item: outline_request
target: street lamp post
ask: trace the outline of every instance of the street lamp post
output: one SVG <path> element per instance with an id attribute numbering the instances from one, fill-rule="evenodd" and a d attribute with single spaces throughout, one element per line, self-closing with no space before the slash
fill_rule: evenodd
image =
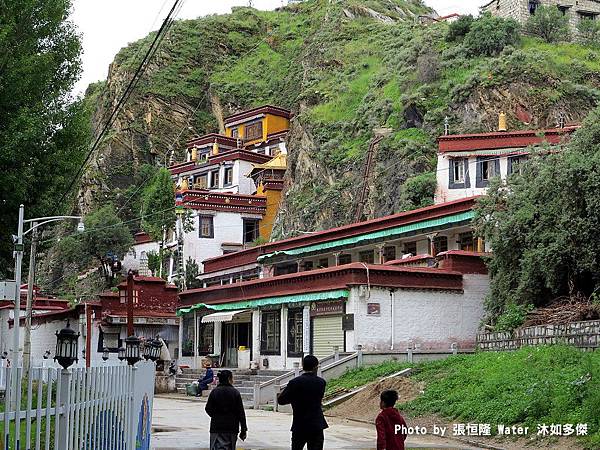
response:
<path id="1" fill-rule="evenodd" d="M 69 219 L 76 219 L 81 220 L 81 216 L 51 216 L 24 220 L 24 206 L 22 203 L 19 208 L 19 218 L 17 230 L 17 234 L 14 238 L 15 246 L 15 291 L 14 316 L 13 343 L 13 359 L 15 366 L 18 366 L 20 337 L 20 303 L 21 299 L 20 295 L 22 263 L 24 249 L 23 238 L 27 233 L 32 232 L 33 234 L 28 281 L 28 287 L 26 309 L 23 360 L 24 373 L 27 374 L 30 366 L 31 330 L 31 322 L 33 298 L 33 289 L 35 270 L 35 256 L 37 241 L 37 228 L 48 223 Z M 31 227 L 25 232 L 23 230 L 25 223 L 31 223 Z M 83 224 L 78 225 L 78 231 L 83 231 Z"/>

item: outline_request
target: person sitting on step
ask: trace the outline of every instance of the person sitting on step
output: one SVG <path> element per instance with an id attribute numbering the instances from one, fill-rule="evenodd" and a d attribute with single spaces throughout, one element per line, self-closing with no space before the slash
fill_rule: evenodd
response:
<path id="1" fill-rule="evenodd" d="M 203 366 L 206 370 L 204 377 L 198 380 L 198 391 L 197 395 L 199 398 L 202 394 L 202 391 L 208 389 L 208 386 L 213 383 L 214 379 L 214 374 L 212 368 L 212 362 L 209 358 L 203 360 Z"/>

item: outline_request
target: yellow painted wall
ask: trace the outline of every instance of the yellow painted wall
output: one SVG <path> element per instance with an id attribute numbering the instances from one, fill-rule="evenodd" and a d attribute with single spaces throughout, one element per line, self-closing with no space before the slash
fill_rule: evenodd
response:
<path id="1" fill-rule="evenodd" d="M 289 129 L 289 120 L 283 117 L 270 114 L 267 114 L 262 120 L 262 130 L 263 132 L 262 141 L 267 140 L 267 135 Z M 232 127 L 226 127 L 226 136 L 232 137 L 232 130 L 237 128 L 238 132 L 238 139 L 244 139 L 244 128 L 247 123 L 243 123 Z M 253 143 L 262 142 L 258 138 L 257 140 L 250 141 L 247 143 Z"/>
<path id="2" fill-rule="evenodd" d="M 266 114 L 266 126 L 263 127 L 263 139 L 267 140 L 266 139 L 267 135 L 270 134 L 282 131 L 289 129 L 289 120 L 283 117 L 278 116 L 270 114 Z"/>
<path id="3" fill-rule="evenodd" d="M 259 233 L 260 237 L 266 241 L 270 240 L 271 235 L 274 223 L 279 207 L 282 191 L 278 190 L 265 189 L 261 183 L 257 190 L 257 195 L 266 195 L 266 211 L 264 216 L 260 223 L 260 231 Z"/>

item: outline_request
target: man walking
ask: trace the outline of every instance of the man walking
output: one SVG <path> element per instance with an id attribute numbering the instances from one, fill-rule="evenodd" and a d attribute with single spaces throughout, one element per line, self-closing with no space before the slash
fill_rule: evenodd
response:
<path id="1" fill-rule="evenodd" d="M 306 444 L 308 450 L 322 450 L 324 442 L 323 429 L 329 428 L 322 413 L 322 401 L 325 391 L 326 381 L 317 375 L 318 359 L 312 355 L 308 355 L 303 358 L 302 364 L 304 373 L 300 376 L 292 379 L 278 397 L 278 404 L 291 404 L 293 409 L 292 436 L 292 450 L 302 450 Z"/>
<path id="2" fill-rule="evenodd" d="M 209 395 L 205 409 L 206 413 L 211 417 L 210 428 L 210 450 L 235 450 L 238 433 L 241 440 L 245 440 L 247 435 L 247 428 L 246 419 L 241 396 L 238 390 L 232 386 L 233 380 L 233 373 L 229 370 L 222 370 L 217 375 L 219 383 L 215 389 Z"/>

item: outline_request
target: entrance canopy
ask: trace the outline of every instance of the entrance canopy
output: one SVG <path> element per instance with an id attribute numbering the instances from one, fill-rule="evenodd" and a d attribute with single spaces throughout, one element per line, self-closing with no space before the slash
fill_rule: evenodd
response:
<path id="1" fill-rule="evenodd" d="M 245 309 L 244 310 L 230 311 L 226 311 L 214 313 L 207 315 L 202 317 L 202 323 L 228 322 L 233 320 L 233 318 L 237 315 L 247 312 L 249 310 Z"/>
<path id="2" fill-rule="evenodd" d="M 271 297 L 218 304 L 208 304 L 200 303 L 184 308 L 178 309 L 177 314 L 179 316 L 186 314 L 198 309 L 203 308 L 239 313 L 246 311 L 250 308 L 257 308 L 263 306 L 300 303 L 307 302 L 344 299 L 348 298 L 350 292 L 345 289 L 327 291 Z M 242 311 L 231 311 L 237 308 L 246 308 Z M 203 319 L 209 317 L 217 315 L 216 314 L 205 315 Z"/>

